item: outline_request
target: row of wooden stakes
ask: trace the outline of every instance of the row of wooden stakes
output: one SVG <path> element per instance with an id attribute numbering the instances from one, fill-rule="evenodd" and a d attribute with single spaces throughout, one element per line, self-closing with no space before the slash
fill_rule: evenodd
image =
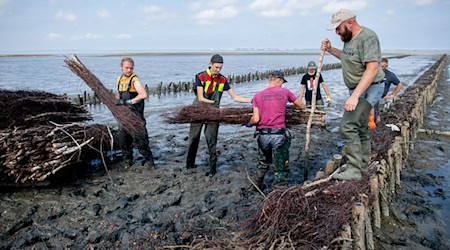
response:
<path id="1" fill-rule="evenodd" d="M 370 184 L 370 194 L 360 194 L 352 209 L 352 223 L 343 225 L 338 237 L 334 240 L 340 243 L 341 249 L 366 249 L 370 250 L 375 249 L 374 234 L 374 228 L 381 229 L 382 225 L 382 219 L 390 216 L 390 207 L 398 188 L 401 186 L 401 174 L 402 170 L 405 166 L 405 159 L 409 157 L 410 150 L 414 149 L 414 143 L 417 133 L 421 132 L 423 121 L 428 105 L 432 103 L 436 92 L 437 84 L 447 60 L 442 60 L 436 71 L 433 75 L 433 79 L 423 92 L 418 96 L 414 107 L 409 114 L 410 119 L 402 122 L 398 126 L 400 130 L 398 135 L 388 149 L 386 156 L 377 161 L 373 161 L 369 164 Z M 323 170 L 317 172 L 316 176 L 316 180 L 324 179 L 324 176 L 331 175 L 341 164 L 342 156 L 336 153 L 331 160 L 327 161 L 326 165 Z"/>
<path id="2" fill-rule="evenodd" d="M 147 84 L 145 86 L 146 91 L 149 95 L 158 96 L 174 93 L 188 92 L 192 92 L 195 83 L 194 79 L 190 81 L 169 82 L 167 85 L 161 82 L 155 88 L 149 88 Z M 272 71 L 273 70 L 268 70 L 263 72 L 257 72 L 239 75 L 229 75 L 227 78 L 230 84 L 238 84 L 257 81 L 267 79 Z M 73 96 L 69 97 L 71 101 L 77 104 L 97 105 L 102 102 L 97 98 L 95 94 L 84 91 L 83 93 L 78 95 L 74 97 Z M 292 68 L 283 69 L 284 75 L 294 75 L 303 74 L 307 72 L 307 67 L 294 67 Z M 323 70 L 337 69 L 341 67 L 341 63 L 335 63 L 333 64 L 328 64 L 323 66 Z M 115 92 L 112 89 L 111 92 Z"/>

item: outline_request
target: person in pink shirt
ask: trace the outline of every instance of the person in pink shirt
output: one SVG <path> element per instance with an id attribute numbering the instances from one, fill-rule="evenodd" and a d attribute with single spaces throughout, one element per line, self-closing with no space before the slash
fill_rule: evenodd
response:
<path id="1" fill-rule="evenodd" d="M 290 134 L 285 125 L 286 103 L 291 102 L 302 109 L 304 109 L 304 105 L 299 97 L 298 98 L 289 90 L 281 86 L 286 82 L 283 71 L 273 71 L 269 78 L 269 87 L 255 94 L 252 102 L 253 110 L 253 114 L 250 120 L 246 125 L 248 127 L 256 125 L 255 137 L 258 143 L 258 159 L 256 175 L 255 174 L 256 183 L 261 190 L 265 189 L 264 178 L 272 163 L 274 167 L 274 178 L 273 187 L 279 187 L 287 185 L 287 177 L 289 173 L 288 165 L 289 161 L 289 150 L 291 138 Z"/>

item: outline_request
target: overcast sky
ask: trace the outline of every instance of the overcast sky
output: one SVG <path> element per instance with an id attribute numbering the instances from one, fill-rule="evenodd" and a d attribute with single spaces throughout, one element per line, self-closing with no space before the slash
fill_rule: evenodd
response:
<path id="1" fill-rule="evenodd" d="M 326 29 L 331 19 L 331 14 L 341 8 L 348 8 L 356 11 L 358 23 L 374 30 L 380 38 L 382 50 L 415 50 L 450 49 L 450 0 L 258 0 L 125 0 L 121 1 L 111 0 L 0 0 L 0 27 L 2 34 L 0 41 L 0 54 L 21 53 L 63 52 L 148 51 L 224 50 L 241 48 L 300 49 L 318 49 L 323 38 L 330 38 L 333 46 L 341 47 L 342 43 L 335 33 Z"/>

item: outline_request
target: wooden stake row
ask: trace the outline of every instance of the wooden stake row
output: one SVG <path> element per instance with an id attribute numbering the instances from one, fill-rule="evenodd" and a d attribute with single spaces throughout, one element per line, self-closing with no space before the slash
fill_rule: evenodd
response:
<path id="1" fill-rule="evenodd" d="M 398 122 L 397 125 L 400 129 L 399 135 L 394 137 L 385 155 L 378 155 L 378 160 L 370 162 L 369 169 L 370 194 L 361 194 L 359 198 L 355 201 L 352 212 L 352 222 L 343 226 L 340 232 L 334 242 L 340 242 L 339 249 L 375 249 L 373 234 L 373 227 L 380 229 L 382 226 L 382 219 L 390 216 L 390 207 L 399 186 L 401 188 L 401 173 L 405 165 L 405 159 L 408 158 L 410 150 L 414 148 L 414 141 L 421 127 L 428 105 L 432 103 L 436 90 L 438 81 L 446 64 L 446 54 L 435 64 L 439 64 L 433 72 L 428 72 L 431 76 L 423 90 L 417 91 L 417 100 L 414 107 L 410 110 L 409 115 L 410 119 Z M 326 165 L 322 174 L 318 174 L 320 178 L 329 173 L 334 169 L 338 167 L 333 160 L 329 160 Z M 367 197 L 371 197 L 370 201 Z"/>

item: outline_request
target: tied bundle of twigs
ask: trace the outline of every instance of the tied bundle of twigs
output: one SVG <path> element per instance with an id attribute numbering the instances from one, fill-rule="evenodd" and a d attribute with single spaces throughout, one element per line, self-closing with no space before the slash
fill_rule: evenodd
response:
<path id="1" fill-rule="evenodd" d="M 96 148 L 110 148 L 113 136 L 107 127 L 102 125 L 88 125 L 80 122 L 92 119 L 83 107 L 72 103 L 65 97 L 45 92 L 33 91 L 14 91 L 0 90 L 0 106 L 2 111 L 0 115 L 0 183 L 5 184 L 13 182 L 28 183 L 40 182 L 46 180 L 62 169 L 77 163 L 94 155 L 98 157 Z"/>
<path id="2" fill-rule="evenodd" d="M 69 69 L 78 76 L 85 81 L 85 82 L 95 93 L 101 102 L 105 104 L 112 113 L 115 118 L 119 123 L 129 134 L 133 136 L 145 134 L 145 127 L 144 122 L 139 116 L 132 112 L 130 108 L 126 106 L 115 106 L 115 97 L 113 93 L 108 90 L 94 74 L 83 64 L 81 62 L 77 56 L 73 55 L 71 58 L 67 58 L 64 60 Z"/>
<path id="3" fill-rule="evenodd" d="M 171 124 L 192 123 L 211 123 L 234 124 L 243 124 L 247 123 L 252 115 L 252 108 L 216 108 L 209 105 L 191 105 L 189 106 L 184 106 L 174 111 L 163 114 L 166 122 Z M 286 111 L 286 115 L 285 120 L 287 125 L 306 124 L 310 116 L 309 110 L 300 110 L 292 108 L 288 108 Z M 312 124 L 324 126 L 325 124 L 325 113 L 317 110 L 312 116 Z"/>
<path id="4" fill-rule="evenodd" d="M 27 128 L 2 130 L 0 133 L 0 177 L 4 180 L 24 183 L 27 182 L 39 182 L 45 180 L 62 169 L 80 161 L 88 155 L 96 154 L 95 145 L 104 144 L 105 148 L 111 147 L 112 136 L 107 127 L 103 125 L 88 125 L 81 123 L 72 123 L 61 125 L 53 123 L 53 125 L 41 125 Z"/>
<path id="5" fill-rule="evenodd" d="M 56 95 L 51 93 L 36 91 L 21 91 L 0 90 L 0 129 L 5 128 L 26 127 L 46 124 L 50 120 L 57 123 L 79 122 L 92 119 L 90 116 L 82 106 L 76 105 L 68 101 L 64 96 Z"/>
<path id="6" fill-rule="evenodd" d="M 242 238 L 241 246 L 242 245 L 249 249 L 320 249 L 324 246 L 329 246 L 342 225 L 351 221 L 351 214 L 353 203 L 360 193 L 367 193 L 369 189 L 369 185 L 367 180 L 356 182 L 342 182 L 330 181 L 331 177 L 310 184 L 294 186 L 287 189 L 278 189 L 271 192 L 261 203 L 255 215 L 242 223 L 244 228 L 241 234 Z"/>

